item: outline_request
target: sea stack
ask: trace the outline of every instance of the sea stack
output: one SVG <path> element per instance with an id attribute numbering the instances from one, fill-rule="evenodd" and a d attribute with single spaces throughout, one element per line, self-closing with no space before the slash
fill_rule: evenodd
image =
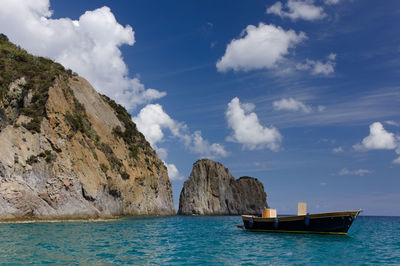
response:
<path id="1" fill-rule="evenodd" d="M 166 167 L 137 128 L 127 111 L 108 97 L 100 94 L 83 78 L 76 75 L 59 64 L 45 58 L 33 56 L 9 42 L 6 36 L 0 34 L 0 220 L 77 219 L 104 218 L 122 215 L 175 215 L 171 186 Z"/>
<path id="2" fill-rule="evenodd" d="M 253 214 L 261 214 L 263 209 L 267 207 L 266 196 L 263 184 L 255 178 L 249 177 L 242 177 L 238 179 L 234 178 L 227 168 L 221 164 L 207 159 L 202 159 L 194 163 L 192 171 L 189 178 L 184 183 L 180 196 L 178 214 L 183 215 L 230 215 Z"/>

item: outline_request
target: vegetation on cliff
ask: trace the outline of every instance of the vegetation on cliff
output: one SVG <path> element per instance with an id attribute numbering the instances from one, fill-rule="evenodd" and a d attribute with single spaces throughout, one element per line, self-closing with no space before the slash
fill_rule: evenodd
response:
<path id="1" fill-rule="evenodd" d="M 25 115 L 31 118 L 29 122 L 21 124 L 27 129 L 33 133 L 35 132 L 40 133 L 42 119 L 47 116 L 45 106 L 49 96 L 48 93 L 49 88 L 53 85 L 56 79 L 60 79 L 63 92 L 66 99 L 73 102 L 73 108 L 66 113 L 65 119 L 70 126 L 72 131 L 69 135 L 71 138 L 77 131 L 81 132 L 92 151 L 94 158 L 97 159 L 95 148 L 103 152 L 108 160 L 112 170 L 117 170 L 123 179 L 129 179 L 129 175 L 122 167 L 122 161 L 116 157 L 109 145 L 102 142 L 93 128 L 83 105 L 78 101 L 69 85 L 68 80 L 72 75 L 72 70 L 67 70 L 60 64 L 56 63 L 49 59 L 31 55 L 21 48 L 11 43 L 5 35 L 1 34 L 0 37 L 0 102 L 5 102 L 9 86 L 13 81 L 24 78 L 26 83 L 22 87 L 22 97 L 19 98 L 15 111 L 18 113 L 13 117 L 18 117 L 19 113 Z M 110 104 L 116 111 L 118 118 L 122 121 L 125 126 L 125 131 L 119 135 L 129 144 L 129 148 L 133 157 L 137 157 L 137 139 L 144 139 L 137 130 L 129 115 L 124 108 L 107 97 Z M 30 164 L 37 163 L 39 157 L 46 158 L 46 162 L 51 162 L 48 152 L 43 156 L 39 155 L 30 157 L 26 162 Z M 30 100 L 26 101 L 28 94 L 31 94 Z M 8 123 L 15 123 L 9 119 Z"/>
<path id="2" fill-rule="evenodd" d="M 111 148 L 101 142 L 97 134 L 92 128 L 91 124 L 86 114 L 84 106 L 77 100 L 68 84 L 68 80 L 73 74 L 71 70 L 66 70 L 62 65 L 44 57 L 39 57 L 31 55 L 21 48 L 11 43 L 4 34 L 0 34 L 0 103 L 7 97 L 7 92 L 11 83 L 17 79 L 24 78 L 26 82 L 23 86 L 22 96 L 19 100 L 16 110 L 18 113 L 15 117 L 22 114 L 32 118 L 29 122 L 23 124 L 23 126 L 32 132 L 40 133 L 40 125 L 43 117 L 46 117 L 46 112 L 45 105 L 48 99 L 48 90 L 54 83 L 57 78 L 65 81 L 63 88 L 64 96 L 73 101 L 74 105 L 73 110 L 68 111 L 65 118 L 72 128 L 73 132 L 80 132 L 91 140 L 95 146 L 105 154 L 109 161 L 112 169 L 121 169 L 121 160 L 114 155 Z M 124 131 L 118 126 L 113 129 L 114 135 L 123 139 L 128 146 L 130 151 L 130 157 L 136 159 L 140 148 L 149 156 L 155 155 L 154 151 L 148 148 L 149 145 L 142 134 L 137 129 L 126 109 L 105 95 L 101 96 L 115 111 L 118 118 L 124 126 Z M 127 174 L 121 170 L 121 176 L 127 179 Z M 30 101 L 25 101 L 26 96 L 31 93 Z M 14 121 L 8 121 L 8 123 L 14 123 Z"/>
<path id="3" fill-rule="evenodd" d="M 39 57 L 31 55 L 21 48 L 11 43 L 4 34 L 0 34 L 0 103 L 7 99 L 7 92 L 10 84 L 17 79 L 24 78 L 26 82 L 23 86 L 22 96 L 17 103 L 17 109 L 18 114 L 23 114 L 33 119 L 24 125 L 29 130 L 33 132 L 40 132 L 40 122 L 46 115 L 45 105 L 48 99 L 48 90 L 54 82 L 57 77 L 67 79 L 72 76 L 72 71 L 65 69 L 62 65 L 44 57 Z M 30 102 L 24 102 L 24 97 L 31 93 Z M 12 123 L 15 121 L 7 121 Z"/>
<path id="4" fill-rule="evenodd" d="M 97 93 L 87 80 L 72 73 L 59 64 L 45 58 L 31 55 L 21 48 L 9 42 L 5 35 L 0 35 L 0 178 L 2 182 L 2 189 L 0 193 L 0 220 L 15 219 L 63 219 L 107 217 L 118 215 L 147 215 L 174 214 L 171 184 L 168 178 L 167 170 L 143 135 L 138 131 L 128 112 L 112 100 Z"/>
<path id="5" fill-rule="evenodd" d="M 149 144 L 142 133 L 138 131 L 135 123 L 133 122 L 131 117 L 124 107 L 116 103 L 116 102 L 105 95 L 101 95 L 104 100 L 113 108 L 118 118 L 123 125 L 125 129 L 123 132 L 120 126 L 113 128 L 113 134 L 118 137 L 122 138 L 126 144 L 129 148 L 130 152 L 130 157 L 136 159 L 140 148 L 147 156 L 155 156 L 156 154 L 153 149 L 151 149 Z"/>

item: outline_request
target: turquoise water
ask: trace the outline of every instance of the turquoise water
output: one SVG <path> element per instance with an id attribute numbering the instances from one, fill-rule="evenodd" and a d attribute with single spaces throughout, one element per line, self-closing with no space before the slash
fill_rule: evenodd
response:
<path id="1" fill-rule="evenodd" d="M 123 264 L 164 264 L 223 265 L 246 264 L 252 265 L 269 264 L 379 264 L 400 264 L 400 217 L 358 217 L 349 232 L 348 236 L 269 233 L 251 233 L 235 227 L 242 222 L 240 217 L 191 217 L 177 216 L 175 217 L 148 217 L 124 218 L 120 220 L 107 222 L 75 222 L 19 224 L 0 224 L 0 263 L 10 265 L 31 263 L 100 265 Z"/>

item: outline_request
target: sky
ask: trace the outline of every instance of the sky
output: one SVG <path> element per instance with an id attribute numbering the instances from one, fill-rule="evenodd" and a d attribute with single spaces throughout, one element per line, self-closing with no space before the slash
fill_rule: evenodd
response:
<path id="1" fill-rule="evenodd" d="M 194 162 L 201 158 L 209 158 L 222 163 L 235 177 L 250 176 L 258 178 L 264 185 L 269 206 L 277 209 L 278 214 L 296 214 L 297 201 L 306 201 L 310 213 L 333 211 L 363 209 L 365 215 L 400 215 L 400 2 L 396 0 L 377 1 L 369 0 L 288 0 L 155 1 L 91 0 L 87 1 L 13 0 L 0 0 L 0 31 L 8 36 L 10 40 L 34 54 L 48 57 L 59 62 L 89 80 L 98 91 L 109 96 L 127 108 L 137 126 L 167 166 L 173 188 L 174 202 L 177 209 L 183 183 L 189 176 Z"/>

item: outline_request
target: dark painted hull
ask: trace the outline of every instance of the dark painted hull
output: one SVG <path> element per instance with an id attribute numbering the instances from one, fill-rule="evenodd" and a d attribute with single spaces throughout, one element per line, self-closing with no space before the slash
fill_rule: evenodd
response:
<path id="1" fill-rule="evenodd" d="M 307 233 L 334 234 L 346 234 L 348 231 L 351 225 L 361 211 L 349 211 L 347 212 L 337 212 L 305 215 L 301 216 L 292 216 L 273 218 L 264 218 L 248 215 L 243 215 L 242 217 L 245 229 L 251 231 L 278 232 Z"/>

